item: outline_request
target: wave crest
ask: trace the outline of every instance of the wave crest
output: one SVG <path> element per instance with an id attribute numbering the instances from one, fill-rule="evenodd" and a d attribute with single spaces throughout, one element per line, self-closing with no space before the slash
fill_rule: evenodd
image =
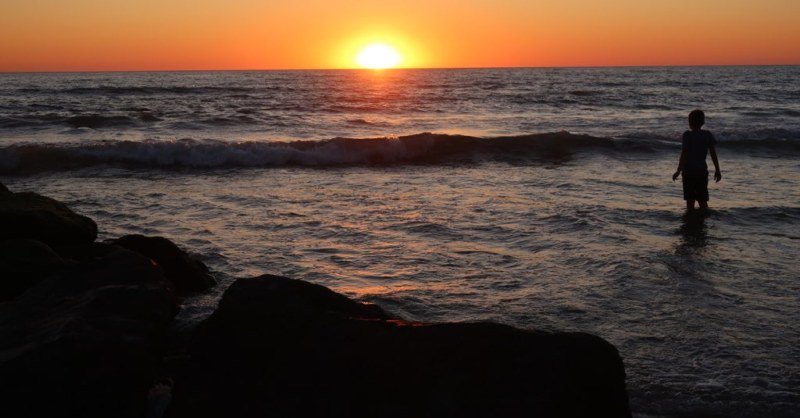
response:
<path id="1" fill-rule="evenodd" d="M 113 141 L 85 144 L 17 144 L 0 149 L 0 172 L 10 173 L 67 170 L 102 165 L 133 167 L 188 168 L 263 167 L 298 166 L 320 167 L 346 165 L 438 164 L 495 161 L 514 163 L 567 161 L 577 153 L 617 152 L 622 153 L 676 151 L 680 146 L 678 141 L 659 139 L 613 139 L 559 132 L 505 137 L 484 138 L 460 135 L 424 133 L 406 136 L 365 139 L 337 138 L 319 141 L 269 142 L 232 142 L 186 139 L 175 140 Z M 800 140 L 729 140 L 719 144 L 730 150 L 760 151 L 785 155 L 800 155 Z"/>
<path id="2" fill-rule="evenodd" d="M 312 166 L 410 164 L 432 164 L 452 162 L 506 161 L 540 159 L 555 160 L 566 159 L 579 150 L 593 148 L 613 148 L 615 143 L 609 139 L 561 132 L 510 137 L 482 138 L 467 136 L 425 133 L 407 136 L 368 139 L 338 138 L 321 141 L 268 142 L 228 142 L 185 139 L 169 141 L 104 141 L 100 143 L 63 145 L 45 144 L 13 145 L 0 150 L 0 171 L 8 173 L 75 169 L 100 165 L 117 165 L 135 167 L 178 167 L 201 168 L 245 167 Z"/>

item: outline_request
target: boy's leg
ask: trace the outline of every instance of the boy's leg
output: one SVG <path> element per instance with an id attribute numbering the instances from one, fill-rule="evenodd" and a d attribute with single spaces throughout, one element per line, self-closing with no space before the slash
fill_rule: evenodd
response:
<path id="1" fill-rule="evenodd" d="M 694 204 L 696 199 L 696 195 L 694 183 L 693 178 L 690 172 L 684 171 L 681 176 L 682 178 L 683 196 L 686 202 L 686 207 L 687 211 L 692 211 L 694 208 Z"/>
<path id="2" fill-rule="evenodd" d="M 708 202 L 709 198 L 708 187 L 708 173 L 707 171 L 699 178 L 701 179 L 698 183 L 698 195 L 697 197 L 700 209 L 708 209 Z"/>

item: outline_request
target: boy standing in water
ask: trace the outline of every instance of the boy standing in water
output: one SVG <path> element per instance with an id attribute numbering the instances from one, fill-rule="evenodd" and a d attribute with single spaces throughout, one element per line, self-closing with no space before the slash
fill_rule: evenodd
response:
<path id="1" fill-rule="evenodd" d="M 710 153 L 715 169 L 714 179 L 718 183 L 722 178 L 715 148 L 716 140 L 710 132 L 701 129 L 705 121 L 704 111 L 694 109 L 689 115 L 689 125 L 691 129 L 683 134 L 682 143 L 682 149 L 677 170 L 673 176 L 673 182 L 682 174 L 683 191 L 684 199 L 686 200 L 687 210 L 693 210 L 695 201 L 699 202 L 699 208 L 704 210 L 708 208 L 709 195 L 707 190 L 708 182 L 708 168 L 706 162 L 706 155 Z"/>

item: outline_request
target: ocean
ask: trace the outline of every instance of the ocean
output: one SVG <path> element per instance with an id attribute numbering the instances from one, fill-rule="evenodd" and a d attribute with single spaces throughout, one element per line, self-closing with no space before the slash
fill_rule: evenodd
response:
<path id="1" fill-rule="evenodd" d="M 54 198 L 98 222 L 101 239 L 134 233 L 166 236 L 203 259 L 222 283 L 210 293 L 188 298 L 179 319 L 193 324 L 210 314 L 226 286 L 236 278 L 272 273 L 315 282 L 361 300 L 373 302 L 406 319 L 424 321 L 494 321 L 531 329 L 581 331 L 600 335 L 615 345 L 623 358 L 632 408 L 636 416 L 797 416 L 800 412 L 800 281 L 800 67 L 673 67 L 665 68 L 490 69 L 0 74 L 0 180 L 14 191 L 31 190 Z M 672 181 L 689 110 L 705 109 L 708 129 L 716 135 L 723 180 L 709 185 L 712 211 L 705 217 L 686 217 L 680 183 Z"/>

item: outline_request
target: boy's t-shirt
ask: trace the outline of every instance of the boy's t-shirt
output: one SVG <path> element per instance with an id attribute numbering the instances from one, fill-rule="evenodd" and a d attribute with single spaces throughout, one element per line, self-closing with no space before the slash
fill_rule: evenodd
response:
<path id="1" fill-rule="evenodd" d="M 685 153 L 683 170 L 691 172 L 707 172 L 708 168 L 706 162 L 706 158 L 709 148 L 715 145 L 716 141 L 714 137 L 709 131 L 701 130 L 689 130 L 684 133 L 682 139 L 682 149 Z"/>

